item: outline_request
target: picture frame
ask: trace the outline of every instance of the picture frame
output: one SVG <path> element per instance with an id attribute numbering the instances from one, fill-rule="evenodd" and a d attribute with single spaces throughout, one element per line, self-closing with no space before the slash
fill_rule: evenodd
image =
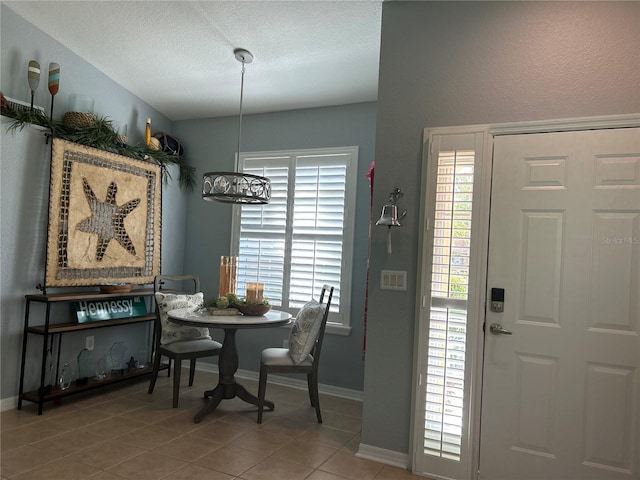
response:
<path id="1" fill-rule="evenodd" d="M 160 273 L 161 233 L 161 166 L 152 161 L 139 160 L 60 139 L 54 138 L 52 146 L 49 215 L 45 276 L 45 287 L 93 286 L 111 284 L 152 284 L 154 276 Z"/>

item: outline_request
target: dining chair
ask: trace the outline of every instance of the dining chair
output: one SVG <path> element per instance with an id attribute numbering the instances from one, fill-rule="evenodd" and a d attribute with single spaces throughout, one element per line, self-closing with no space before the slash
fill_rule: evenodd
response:
<path id="1" fill-rule="evenodd" d="M 319 301 L 312 300 L 303 306 L 296 316 L 289 339 L 289 348 L 268 348 L 262 351 L 259 378 L 258 403 L 258 413 L 257 424 L 262 423 L 268 373 L 281 373 L 306 374 L 311 406 L 315 408 L 318 423 L 322 423 L 318 387 L 318 373 L 321 350 L 334 287 L 325 284 L 322 288 Z"/>
<path id="2" fill-rule="evenodd" d="M 200 358 L 219 355 L 222 346 L 219 342 L 212 340 L 208 329 L 178 325 L 171 322 L 168 318 L 167 312 L 173 309 L 182 308 L 190 308 L 195 309 L 202 305 L 204 299 L 200 287 L 199 277 L 192 275 L 159 275 L 154 278 L 154 293 L 156 318 L 154 336 L 154 355 L 152 376 L 148 390 L 149 394 L 153 393 L 154 388 L 160 368 L 162 355 L 169 358 L 169 377 L 171 373 L 171 363 L 173 359 L 173 408 L 177 408 L 178 404 L 182 360 L 190 359 L 189 386 L 193 385 L 195 372 L 196 360 Z M 184 284 L 191 285 L 190 294 L 178 290 L 162 291 L 167 283 L 173 286 L 180 285 L 181 290 Z"/>

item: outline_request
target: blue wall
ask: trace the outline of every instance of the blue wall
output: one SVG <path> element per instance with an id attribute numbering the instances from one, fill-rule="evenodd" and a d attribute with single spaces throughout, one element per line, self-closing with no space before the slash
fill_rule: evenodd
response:
<path id="1" fill-rule="evenodd" d="M 50 144 L 46 146 L 43 131 L 30 127 L 14 134 L 6 132 L 11 120 L 1 116 L 0 133 L 0 216 L 0 322 L 2 362 L 0 368 L 0 398 L 4 400 L 16 396 L 18 392 L 24 312 L 24 295 L 40 293 L 35 287 L 44 280 L 45 251 L 49 194 L 49 166 Z M 150 116 L 156 129 L 171 129 L 170 121 L 91 65 L 29 23 L 2 3 L 0 7 L 1 37 L 1 85 L 4 96 L 27 102 L 31 99 L 27 80 L 27 63 L 34 58 L 40 63 L 42 72 L 34 103 L 50 111 L 50 96 L 47 85 L 49 61 L 59 63 L 61 67 L 60 89 L 54 101 L 54 118 L 60 118 L 67 109 L 69 93 L 81 93 L 95 98 L 95 114 L 128 123 L 129 143 L 141 141 L 145 119 Z M 175 233 L 184 231 L 183 221 L 186 204 L 184 193 L 173 183 L 163 187 L 163 233 L 162 264 L 169 269 L 181 269 L 184 246 L 183 236 L 175 237 Z M 104 329 L 95 334 L 95 348 L 91 356 L 94 364 L 115 341 L 125 340 L 134 356 L 147 334 L 148 325 L 140 324 L 124 327 Z M 39 381 L 39 352 L 42 344 L 40 336 L 30 335 L 25 389 L 35 388 Z M 64 335 L 61 362 L 75 362 L 76 355 L 85 345 L 86 331 Z M 68 321 L 69 312 L 63 308 L 52 311 L 56 319 Z M 33 321 L 39 321 L 34 314 Z"/>
<path id="2" fill-rule="evenodd" d="M 320 373 L 320 383 L 360 391 L 363 387 L 364 364 L 362 357 L 364 296 L 369 214 L 369 189 L 366 174 L 374 157 L 376 103 L 364 103 L 335 107 L 320 108 L 243 116 L 242 148 L 244 152 L 348 146 L 359 146 L 357 184 L 349 187 L 357 189 L 353 272 L 352 277 L 351 320 L 352 330 L 348 337 L 327 333 Z M 227 204 L 204 202 L 198 190 L 188 197 L 188 214 L 186 230 L 185 270 L 194 272 L 200 275 L 205 296 L 215 296 L 217 290 L 219 257 L 230 253 L 230 227 L 233 208 Z M 199 180 L 205 171 L 234 169 L 238 124 L 237 117 L 175 122 L 175 133 L 186 146 L 190 163 L 195 166 Z M 283 339 L 288 338 L 288 328 L 243 333 L 237 336 L 241 369 L 258 371 L 261 349 L 271 346 L 281 346 Z"/>

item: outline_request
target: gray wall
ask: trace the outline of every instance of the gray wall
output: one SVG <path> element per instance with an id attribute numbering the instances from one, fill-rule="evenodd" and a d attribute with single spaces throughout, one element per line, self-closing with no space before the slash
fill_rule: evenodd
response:
<path id="1" fill-rule="evenodd" d="M 45 251 L 49 186 L 49 146 L 45 145 L 43 132 L 30 127 L 14 134 L 6 132 L 11 122 L 2 116 L 0 139 L 0 278 L 0 344 L 2 358 L 0 374 L 0 398 L 6 399 L 17 395 L 18 389 L 25 294 L 39 293 L 35 287 L 44 280 Z M 69 93 L 82 93 L 95 98 L 95 113 L 128 123 L 129 142 L 134 143 L 141 141 L 145 118 L 151 117 L 155 129 L 170 129 L 171 122 L 69 50 L 20 17 L 3 4 L 0 8 L 1 21 L 1 70 L 0 85 L 5 96 L 23 101 L 30 101 L 30 92 L 27 82 L 27 62 L 33 58 L 40 63 L 42 74 L 34 102 L 50 112 L 50 95 L 47 88 L 48 64 L 53 61 L 61 65 L 60 90 L 54 101 L 54 118 L 58 118 L 66 111 Z M 162 262 L 165 268 L 181 270 L 184 245 L 183 237 L 174 233 L 184 231 L 185 197 L 173 182 L 163 189 L 163 243 Z M 130 339 L 132 352 L 146 333 L 145 325 L 134 325 L 120 328 L 110 328 L 96 335 L 96 344 L 92 358 L 97 359 L 115 340 Z M 64 336 L 61 361 L 72 361 L 84 345 L 85 331 Z M 32 335 L 30 341 L 27 388 L 35 386 L 39 380 L 35 343 L 41 344 L 41 337 Z M 67 317 L 68 311 L 54 311 L 54 315 Z"/>
<path id="2" fill-rule="evenodd" d="M 352 331 L 348 337 L 328 334 L 324 344 L 320 382 L 326 384 L 358 391 L 363 389 L 364 367 L 362 356 L 364 295 L 369 214 L 369 190 L 366 174 L 374 157 L 376 103 L 364 103 L 352 105 L 291 111 L 243 116 L 242 151 L 255 151 L 319 148 L 342 146 L 359 146 L 357 184 L 350 187 L 356 189 L 356 219 L 352 281 L 351 318 Z M 200 276 L 205 296 L 215 296 L 217 291 L 219 257 L 230 253 L 230 228 L 232 209 L 231 205 L 203 201 L 199 192 L 194 192 L 188 199 L 188 212 L 186 232 L 185 271 L 195 272 Z M 192 165 L 196 167 L 198 178 L 206 171 L 234 169 L 234 157 L 237 146 L 237 117 L 175 122 L 175 133 L 188 148 L 187 154 Z M 237 337 L 241 369 L 258 371 L 261 353 L 263 348 L 282 345 L 282 340 L 288 338 L 289 330 L 283 328 L 240 333 Z"/>
<path id="3" fill-rule="evenodd" d="M 402 226 L 394 231 L 394 252 L 389 256 L 384 252 L 385 232 L 381 229 L 373 229 L 371 277 L 376 279 L 382 268 L 408 270 L 408 290 L 404 292 L 381 292 L 372 284 L 369 308 L 368 348 L 366 357 L 362 443 L 403 453 L 408 452 L 409 440 L 416 286 L 422 141 L 424 127 L 511 122 L 640 112 L 640 2 L 395 2 L 383 3 L 382 34 L 376 144 L 375 205 L 383 204 L 389 191 L 397 185 L 405 192 L 402 202 L 409 211 Z"/>

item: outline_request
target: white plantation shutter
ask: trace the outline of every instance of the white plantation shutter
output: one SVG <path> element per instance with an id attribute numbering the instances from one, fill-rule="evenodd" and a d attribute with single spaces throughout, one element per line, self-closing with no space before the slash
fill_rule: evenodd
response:
<path id="1" fill-rule="evenodd" d="M 247 282 L 259 281 L 265 284 L 265 296 L 272 304 L 295 312 L 311 298 L 316 298 L 324 283 L 335 286 L 329 321 L 346 325 L 347 321 L 353 236 L 353 205 L 355 201 L 354 181 L 357 161 L 357 148 L 349 148 L 260 154 L 243 153 L 240 158 L 240 169 L 244 172 L 268 177 L 271 181 L 272 195 L 270 203 L 265 205 L 241 205 L 234 240 L 239 258 L 238 279 L 238 292 L 245 292 Z"/>
<path id="2" fill-rule="evenodd" d="M 462 439 L 465 369 L 465 354 L 467 323 L 467 308 L 471 231 L 471 218 L 475 156 L 473 151 L 441 151 L 438 157 L 432 262 L 431 302 L 426 383 L 424 446 L 424 454 L 460 462 Z"/>

